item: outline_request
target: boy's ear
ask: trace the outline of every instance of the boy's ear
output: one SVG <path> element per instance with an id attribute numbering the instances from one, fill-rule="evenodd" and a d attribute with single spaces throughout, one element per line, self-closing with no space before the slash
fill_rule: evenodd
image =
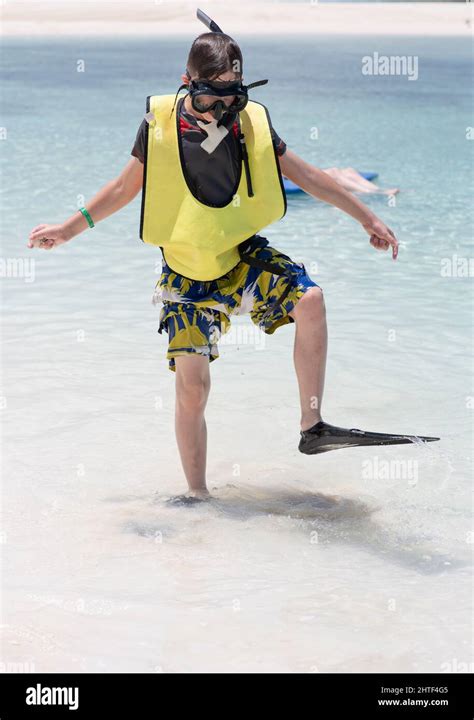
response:
<path id="1" fill-rule="evenodd" d="M 185 73 L 182 73 L 181 78 L 184 84 L 189 84 L 191 77 L 188 70 L 187 69 L 183 72 Z"/>

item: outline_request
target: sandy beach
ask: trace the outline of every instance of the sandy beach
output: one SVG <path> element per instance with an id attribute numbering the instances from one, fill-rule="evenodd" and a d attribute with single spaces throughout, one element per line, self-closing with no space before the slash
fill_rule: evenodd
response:
<path id="1" fill-rule="evenodd" d="M 348 34 L 449 36 L 467 36 L 471 33 L 473 13 L 471 3 L 348 3 L 326 4 L 322 2 L 293 3 L 249 2 L 240 0 L 237 5 L 217 1 L 201 3 L 202 7 L 211 17 L 215 17 L 224 29 L 229 28 L 234 35 Z M 195 17 L 197 2 L 180 2 L 161 0 L 139 0 L 135 3 L 86 0 L 65 4 L 58 1 L 38 2 L 20 1 L 2 6 L 2 35 L 9 36 L 85 35 L 89 36 L 164 35 L 197 34 L 202 28 Z"/>

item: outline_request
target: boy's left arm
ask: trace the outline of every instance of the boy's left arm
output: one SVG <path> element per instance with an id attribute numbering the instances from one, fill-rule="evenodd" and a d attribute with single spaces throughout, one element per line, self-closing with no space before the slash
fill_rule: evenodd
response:
<path id="1" fill-rule="evenodd" d="M 351 216 L 361 224 L 370 237 L 370 244 L 377 249 L 386 250 L 392 247 L 392 256 L 395 261 L 398 254 L 398 241 L 393 233 L 372 211 L 354 196 L 321 170 L 306 162 L 292 151 L 288 149 L 279 159 L 280 167 L 282 173 L 306 192 L 324 201 L 337 207 Z"/>

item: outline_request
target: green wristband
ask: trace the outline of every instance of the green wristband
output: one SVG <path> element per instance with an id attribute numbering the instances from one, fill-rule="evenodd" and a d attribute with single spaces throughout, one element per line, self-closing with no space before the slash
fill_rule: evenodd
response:
<path id="1" fill-rule="evenodd" d="M 84 216 L 86 219 L 90 228 L 92 228 L 94 227 L 94 223 L 90 215 L 85 207 L 83 207 L 78 210 L 84 215 Z"/>

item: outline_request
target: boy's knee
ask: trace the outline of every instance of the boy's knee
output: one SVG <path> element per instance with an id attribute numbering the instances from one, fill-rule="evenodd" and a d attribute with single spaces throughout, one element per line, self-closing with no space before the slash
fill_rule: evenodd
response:
<path id="1" fill-rule="evenodd" d="M 208 376 L 200 374 L 191 375 L 179 372 L 179 368 L 177 366 L 176 389 L 176 394 L 177 402 L 181 408 L 191 411 L 197 412 L 202 411 L 205 407 L 209 393 L 210 387 L 210 380 Z"/>
<path id="2" fill-rule="evenodd" d="M 320 287 L 312 287 L 304 294 L 295 307 L 295 316 L 297 320 L 299 317 L 304 319 L 317 321 L 323 319 L 325 316 L 325 306 L 323 293 Z"/>

